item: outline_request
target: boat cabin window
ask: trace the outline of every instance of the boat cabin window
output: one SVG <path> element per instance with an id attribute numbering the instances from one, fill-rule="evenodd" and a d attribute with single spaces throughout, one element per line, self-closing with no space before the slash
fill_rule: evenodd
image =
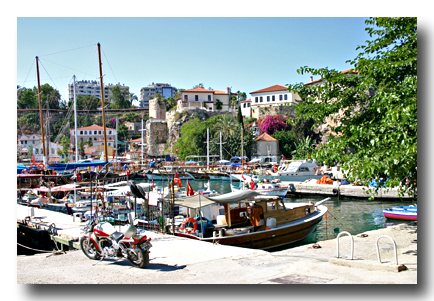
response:
<path id="1" fill-rule="evenodd" d="M 285 210 L 285 208 L 283 202 L 280 200 L 276 200 L 278 201 L 271 202 L 267 202 L 267 212 L 280 211 Z"/>
<path id="2" fill-rule="evenodd" d="M 307 167 L 301 167 L 300 166 L 299 171 L 309 171 L 309 168 Z"/>

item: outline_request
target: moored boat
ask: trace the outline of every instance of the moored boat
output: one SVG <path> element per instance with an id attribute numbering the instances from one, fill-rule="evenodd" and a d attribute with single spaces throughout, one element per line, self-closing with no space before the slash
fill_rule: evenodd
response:
<path id="1" fill-rule="evenodd" d="M 417 221 L 417 205 L 411 205 L 409 206 L 401 206 L 384 209 L 383 208 L 383 213 L 385 217 L 391 219 L 404 220 L 413 221 Z"/>
<path id="2" fill-rule="evenodd" d="M 202 207 L 218 204 L 224 205 L 224 215 L 217 216 L 215 223 L 211 224 L 207 220 L 204 227 L 199 227 L 201 218 L 187 218 L 175 231 L 175 235 L 198 240 L 226 245 L 257 249 L 269 249 L 293 243 L 304 239 L 313 232 L 327 211 L 327 207 L 320 204 L 330 198 L 328 198 L 316 203 L 284 203 L 283 198 L 259 196 L 258 191 L 244 190 L 213 197 L 199 196 L 191 196 L 175 202 L 177 205 L 201 211 Z M 239 204 L 234 206 L 234 202 Z"/>

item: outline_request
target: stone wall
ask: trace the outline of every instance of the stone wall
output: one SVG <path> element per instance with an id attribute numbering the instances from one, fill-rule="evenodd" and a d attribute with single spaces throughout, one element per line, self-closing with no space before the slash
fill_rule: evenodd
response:
<path id="1" fill-rule="evenodd" d="M 287 114 L 295 117 L 296 112 L 295 114 L 294 106 L 269 106 L 263 105 L 265 106 L 253 106 L 251 107 L 252 113 L 252 117 L 259 119 L 261 119 L 271 115 L 277 115 L 277 114 L 281 115 L 285 115 Z"/>

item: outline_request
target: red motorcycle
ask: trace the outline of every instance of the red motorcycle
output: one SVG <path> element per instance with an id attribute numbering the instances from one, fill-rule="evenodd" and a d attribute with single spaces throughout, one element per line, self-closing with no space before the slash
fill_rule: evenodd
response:
<path id="1" fill-rule="evenodd" d="M 129 215 L 129 220 L 130 224 L 124 225 L 121 232 L 116 231 L 115 227 L 109 223 L 105 222 L 99 223 L 96 216 L 89 220 L 84 229 L 84 235 L 80 240 L 80 247 L 83 252 L 89 259 L 96 260 L 102 260 L 106 258 L 113 259 L 127 258 L 135 268 L 145 268 L 149 262 L 149 251 L 152 246 L 150 242 L 152 238 L 148 238 L 145 234 L 134 225 L 133 219 Z"/>

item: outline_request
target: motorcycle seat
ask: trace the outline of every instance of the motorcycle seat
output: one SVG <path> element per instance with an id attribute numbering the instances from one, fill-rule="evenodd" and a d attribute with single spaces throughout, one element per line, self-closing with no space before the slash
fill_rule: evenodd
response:
<path id="1" fill-rule="evenodd" d="M 113 239 L 117 242 L 119 242 L 119 240 L 121 240 L 124 236 L 124 234 L 120 232 L 115 232 L 111 235 Z"/>

